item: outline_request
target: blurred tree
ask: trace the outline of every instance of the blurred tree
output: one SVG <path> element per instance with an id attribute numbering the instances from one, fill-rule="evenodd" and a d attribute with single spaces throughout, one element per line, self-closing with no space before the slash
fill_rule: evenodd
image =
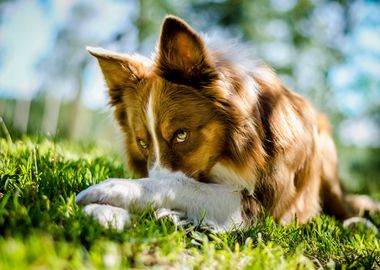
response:
<path id="1" fill-rule="evenodd" d="M 46 133 L 54 134 L 56 130 L 58 122 L 61 99 L 66 96 L 73 96 L 71 110 L 71 115 L 68 117 L 67 126 L 68 137 L 76 139 L 85 136 L 86 131 L 81 123 L 85 121 L 85 114 L 81 112 L 82 103 L 83 85 L 84 79 L 83 77 L 84 71 L 91 59 L 84 48 L 90 44 L 98 44 L 107 43 L 114 40 L 115 34 L 115 29 L 103 27 L 97 28 L 99 24 L 98 20 L 100 15 L 107 16 L 113 15 L 103 11 L 103 7 L 100 1 L 95 2 L 89 1 L 76 1 L 70 8 L 68 15 L 62 23 L 57 26 L 57 33 L 52 50 L 41 61 L 39 67 L 43 72 L 44 76 L 42 90 L 46 90 L 46 103 L 43 124 L 43 131 Z M 113 26 L 117 29 L 121 26 Z"/>
<path id="2" fill-rule="evenodd" d="M 90 20 L 94 13 L 94 8 L 85 4 L 75 4 L 68 16 L 63 25 L 57 26 L 58 28 L 56 39 L 54 43 L 54 47 L 48 55 L 41 61 L 40 66 L 44 73 L 44 82 L 43 87 L 46 92 L 45 112 L 43 122 L 43 132 L 51 134 L 55 134 L 58 121 L 61 98 L 72 88 L 75 92 L 75 96 L 73 104 L 72 115 L 70 118 L 69 135 L 73 138 L 77 137 L 80 117 L 80 106 L 82 90 L 82 80 L 81 75 L 88 59 L 84 53 L 82 52 L 87 42 L 88 36 L 86 36 L 83 27 L 86 21 Z"/>

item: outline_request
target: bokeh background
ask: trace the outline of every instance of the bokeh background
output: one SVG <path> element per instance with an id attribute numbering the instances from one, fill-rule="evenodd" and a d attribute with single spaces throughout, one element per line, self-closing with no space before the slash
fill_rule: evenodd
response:
<path id="1" fill-rule="evenodd" d="M 40 0 L 8 1 L 0 0 L 0 136 L 13 140 L 26 135 L 47 136 L 53 138 L 98 143 L 114 149 L 119 146 L 115 141 L 116 133 L 107 99 L 107 94 L 101 73 L 94 59 L 88 55 L 85 49 L 86 45 L 99 46 L 125 53 L 139 52 L 149 56 L 154 50 L 162 19 L 167 14 L 175 14 L 183 18 L 199 31 L 213 33 L 222 37 L 236 39 L 243 43 L 259 57 L 274 67 L 288 86 L 308 98 L 331 118 L 339 150 L 341 175 L 346 187 L 351 190 L 379 195 L 380 186 L 380 1 L 270 0 L 218 0 L 208 1 L 200 0 L 178 1 L 132 0 L 128 1 L 108 0 L 68 0 L 52 1 Z"/>

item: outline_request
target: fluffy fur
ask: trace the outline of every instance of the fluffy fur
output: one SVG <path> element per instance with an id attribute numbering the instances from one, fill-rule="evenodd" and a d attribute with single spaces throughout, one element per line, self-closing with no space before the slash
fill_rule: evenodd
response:
<path id="1" fill-rule="evenodd" d="M 355 210 L 346 202 L 338 180 L 336 151 L 327 119 L 313 108 L 309 102 L 283 85 L 271 68 L 262 64 L 257 64 L 252 68 L 244 66 L 224 52 L 206 47 L 202 38 L 185 22 L 175 16 L 167 16 L 164 20 L 155 58 L 151 60 L 138 56 L 123 55 L 96 48 L 88 48 L 89 52 L 97 58 L 109 88 L 110 102 L 115 110 L 115 116 L 125 136 L 124 144 L 126 152 L 128 170 L 138 177 L 146 177 L 142 180 L 109 180 L 81 192 L 77 197 L 77 203 L 87 205 L 88 213 L 96 216 L 103 212 L 90 204 L 107 204 L 131 211 L 141 211 L 151 204 L 156 208 L 165 208 L 182 213 L 185 218 L 193 222 L 198 222 L 205 211 L 205 224 L 222 229 L 250 225 L 260 218 L 263 209 L 284 225 L 294 220 L 300 223 L 307 222 L 323 209 L 338 218 L 344 219 L 353 215 Z M 378 205 L 371 201 L 359 207 L 378 209 Z M 107 215 L 112 209 L 106 208 Z"/>

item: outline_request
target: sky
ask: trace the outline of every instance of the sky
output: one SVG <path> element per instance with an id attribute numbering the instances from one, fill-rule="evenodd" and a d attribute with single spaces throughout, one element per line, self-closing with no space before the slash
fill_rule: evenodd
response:
<path id="1" fill-rule="evenodd" d="M 38 94 L 44 79 L 44 67 L 36 68 L 44 57 L 53 49 L 57 50 L 54 44 L 58 31 L 70 17 L 71 7 L 77 2 L 91 3 L 93 15 L 86 20 L 76 29 L 79 45 L 85 55 L 85 45 L 97 46 L 102 43 L 110 34 L 119 31 L 121 26 L 129 29 L 125 42 L 128 52 L 133 52 L 137 47 L 137 31 L 132 24 L 132 20 L 138 11 L 137 1 L 99 0 L 85 1 L 63 0 L 50 1 L 44 0 L 22 0 L 3 3 L 0 12 L 0 98 L 4 97 L 30 99 Z M 340 44 L 345 58 L 338 64 L 331 66 L 327 73 L 332 92 L 337 102 L 337 107 L 348 117 L 339 128 L 340 137 L 348 144 L 367 145 L 380 145 L 380 133 L 376 126 L 370 118 L 364 117 L 369 103 L 375 106 L 380 106 L 380 7 L 379 1 L 353 1 L 351 7 L 350 12 L 352 31 Z M 84 106 L 95 109 L 104 109 L 107 103 L 107 98 L 105 86 L 101 73 L 93 58 L 83 73 L 83 81 L 84 89 L 82 99 Z M 334 35 L 334 29 L 341 24 L 339 15 L 342 11 L 339 6 L 330 3 L 329 7 L 323 6 L 314 14 L 316 21 L 327 22 L 331 24 L 331 31 L 325 35 Z M 282 46 L 286 43 L 277 42 L 272 44 L 262 51 L 264 55 L 281 65 L 293 60 L 294 56 L 290 48 Z M 53 78 L 57 85 L 49 90 L 59 98 L 66 99 L 73 98 L 74 93 L 69 85 L 65 85 L 65 79 Z M 277 37 L 286 39 L 286 25 L 282 24 L 280 20 L 275 20 L 266 26 L 266 31 L 280 33 Z M 299 83 L 312 84 L 318 81 L 318 74 L 308 73 L 308 69 L 300 69 L 299 74 Z M 271 0 L 272 6 L 284 12 L 294 7 L 296 0 Z M 321 58 L 316 51 L 311 62 L 316 62 Z M 121 49 L 109 43 L 108 49 Z M 302 62 L 302 56 L 297 60 Z"/>

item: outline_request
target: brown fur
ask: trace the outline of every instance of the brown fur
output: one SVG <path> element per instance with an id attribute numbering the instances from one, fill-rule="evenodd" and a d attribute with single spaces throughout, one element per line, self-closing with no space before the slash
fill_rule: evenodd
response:
<path id="1" fill-rule="evenodd" d="M 299 222 L 306 222 L 316 215 L 322 206 L 329 213 L 341 218 L 349 217 L 353 214 L 346 204 L 338 181 L 336 152 L 327 119 L 320 114 L 303 98 L 286 88 L 271 69 L 264 65 L 259 65 L 249 72 L 244 71 L 218 51 L 208 49 L 198 34 L 179 18 L 168 16 L 163 23 L 157 56 L 153 62 L 144 63 L 135 57 L 110 53 L 91 52 L 98 59 L 109 89 L 111 104 L 115 109 L 115 116 L 125 135 L 125 145 L 128 169 L 138 177 L 147 176 L 149 169 L 158 157 L 154 157 L 152 136 L 149 132 L 146 108 L 149 97 L 154 101 L 153 110 L 158 124 L 155 131 L 158 138 L 162 166 L 173 171 L 181 171 L 199 181 L 220 183 L 222 178 L 217 177 L 217 167 L 222 167 L 234 176 L 228 184 L 237 185 L 242 191 L 243 213 L 247 222 L 256 221 L 263 208 L 281 222 L 287 223 L 295 219 Z M 174 138 L 178 131 L 186 131 L 189 135 L 185 143 L 175 143 Z M 139 146 L 138 140 L 146 142 L 148 146 L 145 150 Z"/>

